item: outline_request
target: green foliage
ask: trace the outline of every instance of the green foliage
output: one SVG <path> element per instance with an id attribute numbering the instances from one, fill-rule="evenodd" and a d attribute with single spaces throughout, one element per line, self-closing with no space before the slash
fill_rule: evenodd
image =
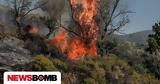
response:
<path id="1" fill-rule="evenodd" d="M 118 44 L 116 40 L 115 39 L 113 40 L 109 40 L 103 41 L 105 40 L 99 40 L 98 42 L 98 46 L 99 54 L 102 56 L 104 56 L 108 53 L 112 52 L 114 49 L 115 48 L 116 48 Z"/>
<path id="2" fill-rule="evenodd" d="M 51 71 L 56 70 L 56 68 L 53 64 L 51 60 L 50 60 L 46 57 L 42 55 L 37 55 L 39 56 L 36 56 L 34 60 L 35 60 L 33 66 L 33 70 L 44 71 Z"/>
<path id="3" fill-rule="evenodd" d="M 84 79 L 84 84 L 96 84 L 95 80 L 92 78 L 88 78 Z"/>
<path id="4" fill-rule="evenodd" d="M 154 33 L 155 34 L 150 34 L 148 37 L 148 48 L 145 50 L 147 51 L 151 54 L 147 54 L 149 53 L 143 55 L 144 59 L 144 62 L 143 63 L 145 67 L 149 70 L 149 72 L 154 74 L 156 78 L 160 79 L 160 64 L 159 66 L 160 62 L 160 23 L 158 24 L 159 23 L 155 23 L 155 24 L 152 28 L 152 29 Z"/>
<path id="5" fill-rule="evenodd" d="M 68 64 L 59 59 L 53 59 L 52 62 L 53 60 L 53 65 L 60 70 L 63 70 L 65 73 L 67 71 L 69 66 L 68 65 Z"/>
<path id="6" fill-rule="evenodd" d="M 153 73 L 154 74 L 156 78 L 160 79 L 160 60 L 159 56 L 160 58 L 160 53 L 156 55 L 148 54 L 144 54 L 144 58 L 145 58 L 144 62 L 143 62 L 145 67 L 151 72 L 149 73 Z"/>
<path id="7" fill-rule="evenodd" d="M 154 75 L 151 76 L 158 78 L 156 79 L 160 79 L 160 65 L 159 67 L 160 61 L 160 57 L 159 59 L 160 54 L 157 50 L 156 53 L 157 54 L 150 54 L 146 52 L 145 53 L 145 48 L 144 46 L 140 46 L 136 44 L 129 42 L 125 42 L 121 44 L 119 43 L 118 45 L 114 51 L 112 53 L 116 54 L 118 57 L 119 58 L 125 60 L 129 65 L 129 66 L 133 68 L 132 70 L 134 70 L 138 73 L 144 74 L 149 73 Z M 108 63 L 106 64 L 112 64 L 112 62 Z M 115 63 L 114 61 L 113 63 Z M 130 69 L 129 71 L 131 71 Z"/>
<path id="8" fill-rule="evenodd" d="M 155 51 L 160 51 L 160 23 L 158 24 L 156 23 L 152 28 L 152 29 L 154 33 L 154 34 L 149 35 L 148 44 L 149 46 L 147 50 L 148 51 L 151 53 L 155 53 Z"/>
<path id="9" fill-rule="evenodd" d="M 136 71 L 140 73 L 144 73 L 148 72 L 147 68 L 145 68 L 143 64 L 134 64 L 133 67 Z"/>
<path id="10" fill-rule="evenodd" d="M 106 43 L 106 47 L 108 51 L 112 50 L 113 49 L 118 45 L 117 41 L 114 39 L 113 41 L 109 41 Z"/>
<path id="11" fill-rule="evenodd" d="M 109 60 L 105 62 L 106 65 L 103 66 L 107 69 L 104 70 L 106 70 L 108 74 L 106 75 L 107 77 L 107 82 L 113 83 L 124 84 L 124 83 L 131 84 L 143 84 L 141 83 L 146 84 L 150 83 L 157 84 L 158 82 L 158 80 L 154 78 L 154 76 L 150 74 L 145 73 L 141 73 L 136 70 L 130 66 L 129 66 L 127 62 L 118 58 L 118 57 L 114 55 L 110 55 L 110 57 L 106 58 Z"/>
<path id="12" fill-rule="evenodd" d="M 44 70 L 57 70 L 61 72 L 62 74 L 62 84 L 102 84 L 142 84 L 158 84 L 159 81 L 152 75 L 144 72 L 142 73 L 139 71 L 144 70 L 141 66 L 142 65 L 137 65 L 136 68 L 133 68 L 133 67 L 129 65 L 127 61 L 121 59 L 115 55 L 113 54 L 111 54 L 107 57 L 98 57 L 93 59 L 89 58 L 84 59 L 83 61 L 75 62 L 71 62 L 64 60 L 56 58 L 57 59 L 49 59 L 46 57 L 42 55 L 39 55 L 35 57 L 34 67 L 33 70 L 43 71 Z"/>
<path id="13" fill-rule="evenodd" d="M 79 75 L 80 79 L 82 79 L 82 82 L 85 84 L 102 84 L 106 83 L 105 76 L 105 70 L 99 66 L 99 62 L 96 62 L 96 60 L 90 59 L 87 59 L 83 60 L 83 62 L 81 62 L 77 65 L 76 70 L 78 70 L 78 73 L 82 73 Z"/>
<path id="14" fill-rule="evenodd" d="M 120 58 L 125 60 L 132 66 L 137 66 L 137 64 L 142 64 L 143 59 L 144 60 L 142 56 L 145 52 L 143 47 L 140 47 L 135 44 L 136 43 L 126 42 L 122 42 L 124 43 L 119 43 L 115 50 L 111 52 L 113 53 L 119 57 Z"/>

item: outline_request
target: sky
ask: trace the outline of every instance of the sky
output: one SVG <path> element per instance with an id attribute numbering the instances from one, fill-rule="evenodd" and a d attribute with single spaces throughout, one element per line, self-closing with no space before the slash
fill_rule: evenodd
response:
<path id="1" fill-rule="evenodd" d="M 129 34 L 127 33 L 132 33 L 145 30 L 151 30 L 153 25 L 157 22 L 160 22 L 160 0 L 129 0 L 127 1 L 128 5 L 128 9 L 134 12 L 136 12 L 129 15 L 130 20 L 130 24 L 129 22 L 123 29 L 123 32 Z"/>

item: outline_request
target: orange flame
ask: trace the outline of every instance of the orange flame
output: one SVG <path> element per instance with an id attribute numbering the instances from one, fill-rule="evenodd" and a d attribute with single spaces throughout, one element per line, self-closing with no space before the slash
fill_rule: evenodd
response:
<path id="1" fill-rule="evenodd" d="M 33 26 L 29 31 L 29 33 L 35 34 L 39 32 L 39 29 L 35 26 Z"/>
<path id="2" fill-rule="evenodd" d="M 58 32 L 52 40 L 52 46 L 54 46 L 58 48 L 62 53 L 66 52 L 69 60 L 76 60 L 83 59 L 85 55 L 86 56 L 97 56 L 97 46 L 96 48 L 98 32 L 99 28 L 97 24 L 94 19 L 94 15 L 95 17 L 97 14 L 97 1 L 99 0 L 70 0 L 71 7 L 74 9 L 76 9 L 78 4 L 81 4 L 83 8 L 84 9 L 80 11 L 78 15 L 77 12 L 74 12 L 73 15 L 75 18 L 74 18 L 78 23 L 79 21 L 80 26 L 83 31 L 83 32 L 79 34 L 83 37 L 86 37 L 85 40 L 81 39 L 82 38 L 75 37 L 71 39 L 67 38 L 68 37 L 68 33 L 64 32 Z M 88 39 L 89 40 L 92 40 L 88 42 L 90 43 L 87 43 Z"/>
<path id="3" fill-rule="evenodd" d="M 80 40 L 76 39 L 74 39 L 72 40 L 71 41 L 70 45 L 68 49 L 68 59 L 73 60 L 77 60 L 82 59 L 85 55 L 86 52 L 85 49 L 86 51 L 85 46 Z"/>
<path id="4" fill-rule="evenodd" d="M 67 36 L 68 35 L 67 32 L 58 32 L 55 36 L 51 41 L 51 46 L 54 46 L 58 48 L 61 53 L 64 53 L 68 45 Z"/>
<path id="5" fill-rule="evenodd" d="M 98 26 L 94 19 L 94 17 L 98 15 L 98 1 L 100 0 L 81 0 L 81 2 L 78 1 L 80 0 L 70 0 L 70 4 L 72 5 L 72 9 L 76 9 L 78 4 L 81 4 L 83 8 L 78 15 L 76 12 L 72 14 L 75 16 L 75 21 L 76 19 L 79 23 L 84 33 L 81 34 L 81 35 L 86 37 L 86 41 L 88 41 L 91 37 L 91 42 L 87 44 L 85 44 L 86 50 L 86 55 L 91 56 L 96 56 L 97 54 L 97 49 L 96 47 L 99 27 Z"/>
<path id="6" fill-rule="evenodd" d="M 94 42 L 92 42 L 90 46 L 91 46 L 91 47 L 87 49 L 87 55 L 90 56 L 97 56 L 97 50 L 96 41 Z"/>

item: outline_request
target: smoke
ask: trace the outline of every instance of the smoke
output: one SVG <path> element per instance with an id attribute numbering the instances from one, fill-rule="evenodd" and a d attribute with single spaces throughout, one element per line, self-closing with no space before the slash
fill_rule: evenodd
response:
<path id="1" fill-rule="evenodd" d="M 3 25 L 4 25 L 5 29 L 6 30 L 15 31 L 16 29 L 16 27 L 13 22 L 14 19 L 13 18 L 9 11 L 7 10 L 4 11 L 0 10 L 0 24 Z"/>
<path id="2" fill-rule="evenodd" d="M 42 10 L 46 12 L 53 18 L 60 18 L 60 16 L 62 13 L 64 9 L 65 3 L 65 1 L 63 0 L 47 0 L 47 3 L 42 7 Z M 42 0 L 42 2 L 46 1 L 46 0 Z"/>

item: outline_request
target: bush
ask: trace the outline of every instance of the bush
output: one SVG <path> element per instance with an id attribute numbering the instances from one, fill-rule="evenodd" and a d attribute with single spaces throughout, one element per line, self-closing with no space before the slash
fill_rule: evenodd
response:
<path id="1" fill-rule="evenodd" d="M 154 74 L 156 78 L 160 79 L 160 57 L 159 59 L 160 55 L 156 54 L 158 55 L 146 54 L 144 54 L 144 59 L 145 59 L 143 63 L 145 67 L 149 70 L 149 72 Z"/>
<path id="2" fill-rule="evenodd" d="M 107 83 L 112 83 L 125 84 L 123 83 L 127 84 L 125 83 L 130 84 L 146 84 L 150 83 L 151 84 L 157 84 L 158 82 L 158 80 L 151 74 L 149 74 L 145 72 L 141 73 L 143 71 L 140 71 L 140 72 L 136 70 L 136 69 L 132 67 L 124 60 L 123 60 L 112 54 L 110 56 L 102 59 L 101 61 L 104 68 L 106 72 L 106 79 Z M 142 69 L 140 68 L 140 70 L 144 70 Z"/>
<path id="3" fill-rule="evenodd" d="M 159 51 L 160 53 L 160 39 L 159 41 L 160 33 L 160 23 L 154 23 L 156 24 L 152 27 L 152 32 L 153 30 L 154 34 L 150 34 L 148 37 L 148 46 L 149 46 L 146 50 L 152 54 L 157 52 L 154 51 Z"/>
<path id="4" fill-rule="evenodd" d="M 132 67 L 139 73 L 144 73 L 148 72 L 147 68 L 145 68 L 143 64 L 136 64 Z"/>
<path id="5" fill-rule="evenodd" d="M 62 74 L 62 84 L 80 84 L 79 81 L 80 80 L 82 79 L 78 79 L 76 75 L 77 74 L 69 73 L 71 72 Z"/>
<path id="6" fill-rule="evenodd" d="M 61 71 L 67 72 L 68 70 L 68 64 L 59 59 L 56 58 L 51 61 L 53 61 L 53 65 L 59 70 L 63 70 Z"/>
<path id="7" fill-rule="evenodd" d="M 56 70 L 55 66 L 53 65 L 52 61 L 51 61 L 46 57 L 42 55 L 39 55 L 35 57 L 34 60 L 35 60 L 33 64 L 33 70 L 44 71 L 49 71 Z"/>
<path id="8" fill-rule="evenodd" d="M 127 61 L 120 59 L 118 56 L 111 54 L 107 57 L 98 57 L 95 59 L 89 59 L 89 58 L 82 60 L 84 61 L 75 62 L 63 61 L 60 59 L 52 59 L 52 61 L 51 61 L 47 58 L 45 56 L 41 55 L 35 57 L 35 63 L 34 65 L 35 69 L 40 70 L 57 70 L 61 71 L 62 75 L 62 84 L 149 84 L 147 83 L 153 84 L 157 84 L 160 82 L 151 74 L 149 74 L 145 72 L 141 73 L 141 70 L 145 70 L 139 65 L 135 66 L 136 68 L 131 67 L 128 63 Z M 37 66 L 38 64 L 38 68 Z"/>
<path id="9" fill-rule="evenodd" d="M 84 84 L 97 84 L 95 80 L 92 78 L 88 78 L 84 79 Z"/>

